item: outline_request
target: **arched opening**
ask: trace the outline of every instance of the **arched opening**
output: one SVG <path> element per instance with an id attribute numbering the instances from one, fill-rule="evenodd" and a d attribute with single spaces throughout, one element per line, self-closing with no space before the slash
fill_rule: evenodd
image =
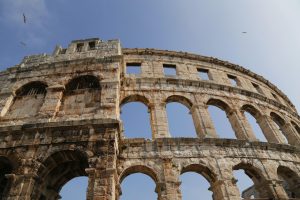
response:
<path id="1" fill-rule="evenodd" d="M 61 108 L 60 110 L 65 114 L 70 115 L 80 115 L 84 114 L 95 113 L 95 110 L 99 109 L 100 107 L 101 89 L 99 81 L 97 77 L 90 75 L 85 75 L 74 78 L 66 85 L 65 90 L 63 96 Z"/>
<path id="2" fill-rule="evenodd" d="M 259 170 L 254 168 L 254 167 L 249 164 L 245 164 L 241 163 L 233 167 L 233 172 L 234 176 L 237 181 L 237 186 L 240 192 L 241 198 L 247 199 L 266 198 L 270 198 L 270 192 L 266 185 L 263 184 L 264 178 L 260 175 Z"/>
<path id="3" fill-rule="evenodd" d="M 6 196 L 9 189 L 9 181 L 5 175 L 8 174 L 10 174 L 13 170 L 13 166 L 9 159 L 5 157 L 0 156 L 0 197 L 4 197 Z"/>
<path id="4" fill-rule="evenodd" d="M 296 123 L 292 121 L 291 123 L 299 135 L 300 135 L 300 128 Z"/>
<path id="5" fill-rule="evenodd" d="M 35 81 L 26 84 L 20 88 L 15 92 L 15 96 L 13 102 L 4 118 L 19 118 L 32 117 L 36 115 L 40 109 L 43 103 L 45 98 L 47 85 L 44 83 L 39 81 Z"/>
<path id="6" fill-rule="evenodd" d="M 39 177 L 38 181 L 35 183 L 34 190 L 32 195 L 32 199 L 47 199 L 51 197 L 51 199 L 59 199 L 59 193 L 64 185 L 69 181 L 74 178 L 83 176 L 87 176 L 85 169 L 88 168 L 88 161 L 85 153 L 78 151 L 65 150 L 55 153 L 46 159 L 42 164 L 37 174 Z M 79 188 L 73 188 L 74 191 Z M 83 190 L 87 190 L 84 187 Z"/>
<path id="7" fill-rule="evenodd" d="M 156 188 L 157 178 L 155 173 L 149 168 L 145 166 L 134 166 L 125 170 L 122 174 L 120 179 L 121 187 L 120 200 L 131 200 L 136 199 L 151 200 L 158 199 L 157 194 Z"/>
<path id="8" fill-rule="evenodd" d="M 123 123 L 124 131 L 124 136 L 127 138 L 142 138 L 151 139 L 152 137 L 151 125 L 150 114 L 149 112 L 150 110 L 147 105 L 149 104 L 147 99 L 144 97 L 138 95 L 134 95 L 126 98 L 121 102 L 121 119 Z"/>
<path id="9" fill-rule="evenodd" d="M 285 122 L 278 114 L 271 112 L 270 115 L 272 119 L 275 123 L 276 126 L 280 133 L 281 133 L 282 137 L 283 138 L 285 143 L 288 144 L 288 140 L 286 136 L 286 134 L 283 129 L 283 127 L 285 124 Z"/>
<path id="10" fill-rule="evenodd" d="M 241 110 L 244 111 L 244 114 L 248 121 L 251 126 L 253 132 L 258 140 L 263 142 L 267 142 L 267 139 L 264 134 L 261 127 L 258 122 L 260 115 L 259 111 L 257 109 L 250 105 L 244 105 Z"/>
<path id="11" fill-rule="evenodd" d="M 289 198 L 300 198 L 300 178 L 295 172 L 288 168 L 283 166 L 279 166 L 277 170 L 278 177 L 282 182 L 283 187 L 285 191 Z"/>
<path id="12" fill-rule="evenodd" d="M 211 183 L 215 181 L 213 175 L 209 169 L 200 165 L 196 165 L 191 165 L 186 167 L 183 169 L 180 177 L 181 183 L 180 188 L 181 192 L 182 200 L 198 200 L 200 196 L 201 198 L 202 199 L 208 200 L 212 200 L 214 199 L 213 195 L 213 191 L 211 191 Z"/>
<path id="13" fill-rule="evenodd" d="M 214 126 L 219 137 L 222 138 L 236 139 L 236 136 L 233 128 L 228 118 L 228 116 L 227 114 L 230 110 L 229 106 L 225 103 L 220 100 L 212 99 L 207 102 L 208 108 L 209 113 L 213 122 Z"/>
<path id="14" fill-rule="evenodd" d="M 166 109 L 170 134 L 173 137 L 193 137 L 193 138 L 197 137 L 193 120 L 190 110 L 192 106 L 192 104 L 190 100 L 182 96 L 174 95 L 170 96 L 166 99 Z"/>
<path id="15" fill-rule="evenodd" d="M 82 176 L 81 177 L 77 177 L 72 179 L 65 184 L 62 188 L 59 194 L 60 195 L 62 200 L 76 199 L 77 200 L 84 200 L 86 199 L 86 195 L 88 183 L 88 177 Z"/>

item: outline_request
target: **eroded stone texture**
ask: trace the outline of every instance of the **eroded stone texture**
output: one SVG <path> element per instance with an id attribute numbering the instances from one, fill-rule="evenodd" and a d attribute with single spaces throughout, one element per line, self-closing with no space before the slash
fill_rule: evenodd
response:
<path id="1" fill-rule="evenodd" d="M 131 174 L 141 172 L 151 177 L 156 184 L 156 190 L 159 200 L 181 200 L 180 175 L 186 172 L 196 172 L 205 177 L 210 185 L 214 200 L 240 200 L 242 195 L 246 199 L 252 195 L 257 199 L 300 199 L 300 158 L 299 154 L 300 134 L 300 119 L 294 106 L 284 94 L 261 76 L 239 66 L 213 58 L 180 52 L 165 51 L 152 49 L 122 49 L 119 40 L 102 41 L 96 38 L 91 39 L 72 41 L 68 48 L 56 47 L 52 55 L 41 54 L 25 57 L 21 63 L 0 73 L 0 107 L 1 111 L 0 126 L 0 193 L 2 199 L 15 200 L 52 200 L 59 198 L 59 191 L 66 182 L 75 177 L 87 176 L 89 180 L 86 195 L 87 200 L 116 200 L 120 198 L 122 181 Z M 150 114 L 152 133 L 152 140 L 138 139 L 126 139 L 120 117 L 120 106 L 133 101 L 145 103 Z M 169 132 L 166 110 L 166 104 L 172 102 L 181 103 L 189 109 L 194 122 L 198 138 L 172 138 Z M 224 110 L 231 124 L 237 139 L 219 138 L 208 111 L 210 105 Z M 233 170 L 243 169 L 253 179 L 254 185 L 245 191 L 239 191 L 236 184 L 238 180 L 233 177 Z M 249 112 L 256 119 L 267 139 L 267 143 L 259 141 L 243 113 Z M 126 67 L 128 63 L 141 67 L 141 74 L 126 74 Z M 165 76 L 163 66 L 171 66 L 176 69 L 176 75 Z M 199 72 L 207 73 L 208 80 L 200 80 Z M 235 79 L 237 86 L 231 85 L 229 78 Z"/>

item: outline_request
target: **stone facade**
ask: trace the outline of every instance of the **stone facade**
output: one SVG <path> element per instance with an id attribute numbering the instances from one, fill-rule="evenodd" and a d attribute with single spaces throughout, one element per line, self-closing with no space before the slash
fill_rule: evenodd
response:
<path id="1" fill-rule="evenodd" d="M 205 177 L 210 184 L 214 200 L 240 200 L 242 192 L 244 199 L 250 198 L 251 194 L 257 199 L 300 199 L 300 127 L 300 119 L 294 106 L 282 92 L 262 77 L 240 66 L 216 59 L 182 52 L 176 52 L 151 49 L 130 49 L 122 48 L 118 40 L 103 41 L 96 38 L 74 41 L 65 49 L 57 46 L 52 56 L 44 54 L 25 57 L 21 63 L 0 73 L 0 107 L 1 111 L 0 132 L 0 192 L 2 199 L 13 200 L 58 200 L 61 187 L 72 178 L 79 176 L 87 176 L 89 181 L 86 195 L 88 200 L 118 200 L 121 194 L 121 182 L 128 175 L 139 172 L 150 176 L 156 184 L 156 190 L 159 200 L 181 200 L 179 175 L 186 172 L 196 172 Z M 120 107 L 129 102 L 142 102 L 147 106 L 150 114 L 152 133 L 152 141 L 140 138 L 129 139 L 124 135 L 122 122 L 120 118 Z M 172 138 L 169 132 L 165 105 L 170 102 L 177 102 L 183 104 L 190 110 L 198 138 Z M 237 139 L 219 138 L 207 109 L 209 105 L 213 105 L 225 111 L 235 133 Z M 238 191 L 233 171 L 243 169 L 253 181 L 254 185 L 246 191 Z M 269 142 L 259 142 L 245 116 L 245 111 L 254 116 Z M 140 68 L 141 74 L 127 74 L 126 68 L 133 65 Z M 176 75 L 164 75 L 164 68 L 174 68 Z M 202 80 L 199 76 L 200 72 L 206 73 L 209 80 Z"/>

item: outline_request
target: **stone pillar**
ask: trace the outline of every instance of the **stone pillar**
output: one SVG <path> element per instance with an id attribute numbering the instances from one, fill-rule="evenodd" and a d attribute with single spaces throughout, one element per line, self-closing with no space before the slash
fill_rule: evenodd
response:
<path id="1" fill-rule="evenodd" d="M 289 144 L 294 145 L 299 145 L 300 143 L 300 136 L 297 131 L 294 127 L 290 122 L 287 122 L 282 128 L 283 131 L 286 135 L 287 139 L 289 143 Z"/>
<path id="2" fill-rule="evenodd" d="M 211 187 L 208 189 L 211 190 L 213 193 L 213 199 L 216 200 L 241 200 L 240 194 L 238 189 L 236 185 L 237 180 L 232 177 L 233 178 L 227 178 L 218 180 L 213 183 L 211 183 Z"/>
<path id="3" fill-rule="evenodd" d="M 85 170 L 88 175 L 89 180 L 88 183 L 87 196 L 86 200 L 115 200 L 116 198 L 115 193 L 116 195 L 116 180 L 117 176 L 116 173 L 116 169 L 112 168 L 104 169 L 89 168 Z"/>
<path id="4" fill-rule="evenodd" d="M 31 200 L 31 193 L 32 195 L 34 185 L 37 178 L 37 175 L 34 173 L 28 173 L 30 174 L 18 175 L 8 175 L 9 179 L 13 182 L 11 182 L 11 187 L 9 193 L 7 197 L 7 200 Z"/>
<path id="5" fill-rule="evenodd" d="M 1 94 L 0 99 L 0 108 L 1 112 L 0 117 L 3 117 L 7 112 L 12 104 L 14 99 L 14 95 L 11 93 L 3 93 L 5 94 Z"/>
<path id="6" fill-rule="evenodd" d="M 47 92 L 45 97 L 44 102 L 41 108 L 40 109 L 39 114 L 42 115 L 49 117 L 54 117 L 59 110 L 61 103 L 62 95 L 63 97 L 64 86 L 60 85 L 54 85 L 56 86 L 49 87 L 47 88 Z"/>
<path id="7" fill-rule="evenodd" d="M 272 199 L 277 200 L 288 200 L 289 198 L 286 193 L 282 185 L 283 181 L 274 179 L 270 179 L 262 182 L 261 185 L 270 189 L 271 193 L 270 196 L 271 194 Z M 259 187 L 259 186 L 260 185 L 256 186 Z"/>
<path id="8" fill-rule="evenodd" d="M 208 106 L 203 104 L 199 105 L 193 105 L 190 111 L 192 115 L 193 120 L 197 134 L 199 138 L 216 138 L 218 137 L 213 123 L 211 119 L 210 115 L 208 111 Z"/>
<path id="9" fill-rule="evenodd" d="M 174 168 L 172 161 L 172 159 L 168 158 L 164 159 L 163 159 L 162 163 L 163 167 L 163 175 L 162 182 L 158 183 L 157 184 L 156 191 L 158 194 L 158 200 L 181 200 L 181 195 L 179 185 L 180 187 L 180 182 L 178 181 L 179 177 L 179 173 L 176 168 Z"/>
<path id="10" fill-rule="evenodd" d="M 268 142 L 277 143 L 285 143 L 284 137 L 281 133 L 279 129 L 277 127 L 275 123 L 270 116 L 266 115 L 262 115 L 257 119 L 260 126 L 265 136 L 268 141 Z"/>
<path id="11" fill-rule="evenodd" d="M 170 137 L 169 129 L 168 124 L 167 116 L 166 107 L 164 103 L 160 103 L 156 102 L 155 104 L 150 104 L 149 106 L 150 112 L 151 124 L 153 135 L 152 137 L 153 139 L 158 138 L 163 138 Z"/>
<path id="12" fill-rule="evenodd" d="M 257 140 L 247 119 L 243 113 L 241 113 L 241 111 L 236 109 L 232 109 L 227 115 L 230 122 L 235 132 L 237 139 L 253 141 L 257 141 Z"/>

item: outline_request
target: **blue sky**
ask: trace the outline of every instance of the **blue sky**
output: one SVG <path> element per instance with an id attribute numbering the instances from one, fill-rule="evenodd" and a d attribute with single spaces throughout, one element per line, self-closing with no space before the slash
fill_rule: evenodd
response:
<path id="1" fill-rule="evenodd" d="M 294 0 L 167 0 L 154 0 L 150 1 L 132 0 L 82 0 L 0 0 L 0 70 L 19 63 L 24 56 L 32 54 L 47 53 L 52 53 L 56 44 L 67 46 L 71 40 L 93 37 L 98 37 L 105 40 L 119 38 L 123 47 L 141 47 L 185 51 L 215 57 L 241 65 L 265 77 L 281 89 L 291 100 L 299 111 L 300 107 L 299 75 L 300 69 L 300 0 Z M 22 13 L 27 15 L 27 24 L 22 23 Z M 248 34 L 242 34 L 245 30 Z M 26 43 L 25 47 L 21 42 Z"/>

